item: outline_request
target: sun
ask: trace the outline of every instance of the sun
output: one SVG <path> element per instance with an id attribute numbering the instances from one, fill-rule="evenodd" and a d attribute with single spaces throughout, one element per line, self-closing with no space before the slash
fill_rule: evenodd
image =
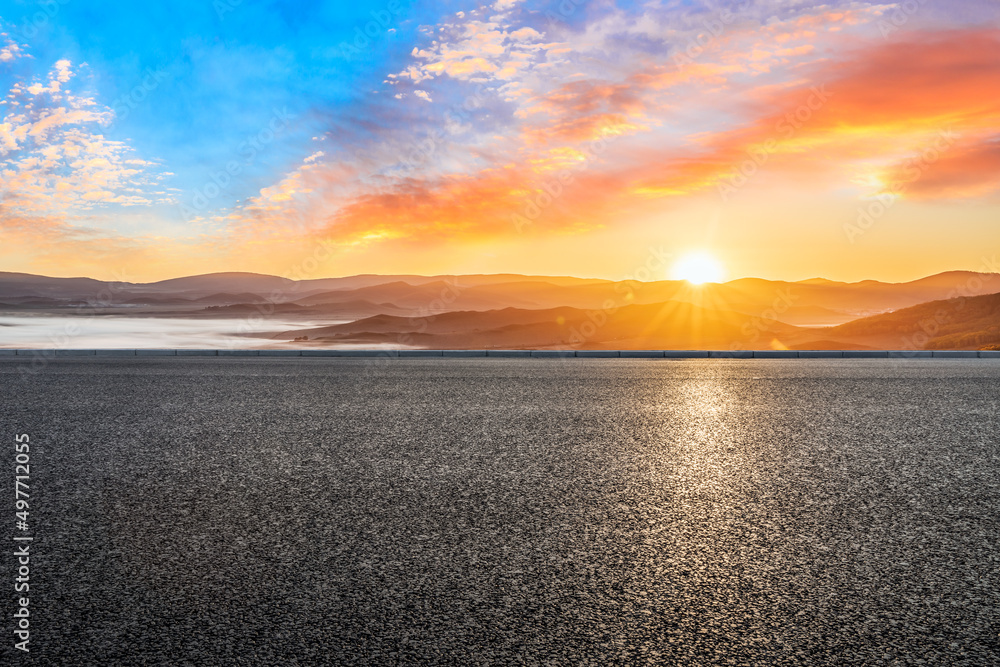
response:
<path id="1" fill-rule="evenodd" d="M 672 269 L 672 278 L 679 280 L 684 280 L 695 285 L 699 285 L 709 282 L 722 282 L 724 271 L 722 265 L 708 253 L 699 252 L 697 253 L 690 253 L 680 258 L 674 265 Z"/>

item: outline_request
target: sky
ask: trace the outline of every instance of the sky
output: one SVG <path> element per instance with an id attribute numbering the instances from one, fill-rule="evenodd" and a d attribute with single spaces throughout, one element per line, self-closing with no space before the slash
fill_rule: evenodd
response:
<path id="1" fill-rule="evenodd" d="M 522 273 L 623 279 L 652 266 L 668 278 L 670 264 L 696 252 L 715 257 L 727 277 L 905 281 L 948 270 L 1000 271 L 1000 7 L 992 0 L 909 0 L 899 3 L 778 0 L 612 2 L 601 0 L 496 0 L 490 3 L 395 0 L 368 2 L 213 0 L 137 3 L 66 0 L 0 0 L 0 270 L 141 282 L 221 271 L 250 271 L 303 279 L 360 274 Z"/>

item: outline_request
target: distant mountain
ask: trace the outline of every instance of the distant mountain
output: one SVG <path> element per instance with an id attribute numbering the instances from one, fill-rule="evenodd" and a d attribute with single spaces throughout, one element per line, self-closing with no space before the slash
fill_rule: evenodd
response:
<path id="1" fill-rule="evenodd" d="M 568 307 L 540 310 L 530 310 L 510 308 L 492 311 L 463 311 L 418 318 L 380 315 L 345 324 L 284 332 L 276 335 L 275 339 L 292 340 L 305 335 L 315 342 L 364 344 L 381 343 L 415 344 L 427 347 L 462 348 L 557 348 L 676 349 L 727 349 L 733 346 L 769 345 L 770 341 L 795 335 L 797 328 L 778 322 L 749 326 L 746 315 L 729 311 L 707 310 L 681 301 L 655 304 L 629 305 L 610 311 L 588 311 Z"/>
<path id="2" fill-rule="evenodd" d="M 232 292 L 247 291 L 270 297 L 275 294 L 279 300 L 296 300 L 304 294 L 327 290 L 347 291 L 394 283 L 418 286 L 430 283 L 450 283 L 468 287 L 508 282 L 526 278 L 515 274 L 443 276 L 395 275 L 380 275 L 370 274 L 336 278 L 295 280 L 262 274 L 232 272 L 209 274 L 171 279 L 140 285 L 144 290 L 180 293 L 198 293 L 205 295 L 216 292 Z M 561 284 L 585 284 L 610 282 L 593 279 L 583 279 L 568 277 L 536 277 L 535 279 Z"/>
<path id="3" fill-rule="evenodd" d="M 976 298 L 1000 292 L 1000 275 L 952 271 L 905 283 L 869 281 L 847 283 L 818 278 L 795 282 L 745 278 L 718 284 L 692 285 L 684 281 L 617 281 L 509 274 L 421 276 L 405 275 L 365 275 L 297 281 L 256 273 L 215 273 L 147 283 L 108 283 L 86 278 L 56 278 L 19 273 L 0 273 L 0 311 L 22 316 L 26 313 L 220 319 L 276 317 L 302 325 L 281 339 L 318 338 L 328 344 L 411 341 L 407 345 L 462 347 L 690 347 L 722 349 L 737 347 L 812 349 L 855 348 L 975 347 L 996 344 L 994 312 L 939 305 L 962 294 L 973 298 L 954 302 L 977 304 Z M 945 321 L 925 327 L 934 307 L 946 309 Z"/>
<path id="4" fill-rule="evenodd" d="M 797 306 L 813 305 L 844 313 L 851 319 L 906 307 L 933 300 L 947 299 L 962 295 L 974 295 L 994 293 L 1000 290 L 1000 274 L 988 274 L 959 271 L 952 271 L 904 283 L 884 283 L 876 281 L 865 281 L 850 283 L 811 280 L 802 282 L 779 282 L 750 278 L 739 279 L 720 285 L 714 294 L 717 299 L 730 302 L 745 302 L 759 304 L 782 293 L 785 299 Z"/>
<path id="5" fill-rule="evenodd" d="M 728 283 L 693 286 L 684 281 L 627 282 L 593 281 L 574 285 L 564 280 L 557 284 L 547 279 L 523 279 L 511 282 L 474 284 L 465 275 L 445 281 L 412 282 L 401 280 L 355 289 L 315 293 L 298 300 L 303 303 L 332 303 L 358 298 L 381 301 L 417 311 L 468 310 L 491 310 L 507 307 L 543 309 L 565 306 L 586 309 L 600 309 L 610 302 L 616 306 L 683 301 L 699 307 L 732 310 L 755 316 L 763 312 L 778 311 L 783 321 L 794 324 L 814 326 L 840 324 L 859 317 L 945 297 L 960 290 L 979 293 L 969 285 L 977 284 L 970 276 L 980 275 L 981 291 L 989 291 L 990 274 L 964 274 L 952 273 L 936 281 L 895 284 L 871 282 L 854 284 L 815 280 L 797 283 L 756 279 L 740 279 Z"/>
<path id="6" fill-rule="evenodd" d="M 258 294 L 281 290 L 293 282 L 280 277 L 253 273 L 231 272 L 233 273 L 218 273 L 176 278 L 141 285 L 142 291 L 154 293 L 168 293 L 178 295 L 186 295 L 190 298 L 197 298 L 220 293 L 230 293 L 249 292 Z"/>
<path id="7" fill-rule="evenodd" d="M 217 293 L 191 300 L 195 303 L 206 305 L 224 305 L 240 303 L 266 303 L 267 299 L 257 294 L 245 292 L 236 294 L 230 293 Z"/>
<path id="8" fill-rule="evenodd" d="M 840 324 L 856 318 L 962 294 L 984 294 L 1000 290 L 1000 275 L 965 272 L 948 272 L 906 283 L 884 283 L 873 281 L 842 283 L 818 278 L 796 282 L 744 278 L 725 283 L 693 286 L 683 281 L 647 282 L 529 276 L 512 274 L 447 276 L 369 275 L 297 281 L 256 273 L 217 273 L 146 283 L 109 283 L 86 278 L 55 278 L 19 273 L 0 273 L 0 302 L 13 303 L 9 298 L 36 297 L 106 304 L 164 304 L 164 299 L 177 299 L 178 305 L 206 298 L 208 305 L 232 305 L 263 300 L 277 303 L 294 302 L 310 305 L 360 300 L 391 304 L 416 311 L 493 310 L 508 307 L 543 309 L 565 306 L 588 309 L 603 308 L 609 303 L 624 305 L 683 301 L 702 308 L 736 310 L 751 315 L 778 308 L 788 320 L 801 324 Z"/>
<path id="9" fill-rule="evenodd" d="M 870 345 L 899 349 L 941 349 L 974 350 L 1000 344 L 1000 293 L 988 295 L 965 297 L 934 301 L 876 316 L 861 319 L 825 330 L 828 335 L 839 340 L 854 341 L 864 341 Z"/>
<path id="10" fill-rule="evenodd" d="M 159 296 L 169 294 L 188 299 L 194 299 L 221 293 L 235 293 L 248 292 L 278 301 L 294 301 L 305 295 L 325 291 L 347 291 L 391 283 L 404 283 L 414 286 L 430 283 L 445 283 L 462 288 L 522 281 L 543 282 L 558 286 L 600 284 L 610 284 L 608 280 L 545 276 L 523 276 L 518 274 L 421 276 L 417 275 L 381 275 L 369 274 L 336 278 L 296 280 L 263 274 L 240 272 L 215 273 L 169 279 L 150 283 L 140 283 L 101 281 L 89 278 L 61 278 L 22 273 L 0 272 L 0 298 L 8 296 L 43 296 L 59 298 L 85 298 L 97 299 L 101 296 L 138 293 Z"/>
<path id="11" fill-rule="evenodd" d="M 408 311 L 391 304 L 377 303 L 361 300 L 352 300 L 344 302 L 313 305 L 306 305 L 299 303 L 283 303 L 277 304 L 259 303 L 240 303 L 227 305 L 211 306 L 198 311 L 182 313 L 186 317 L 197 317 L 226 318 L 256 316 L 261 317 L 280 316 L 284 318 L 307 320 L 335 320 L 339 321 L 360 319 L 386 313 L 396 315 L 407 313 Z"/>
<path id="12" fill-rule="evenodd" d="M 108 283 L 88 278 L 56 278 L 23 273 L 0 272 L 0 300 L 9 297 L 24 297 L 29 296 L 53 298 L 66 300 L 71 299 L 84 299 L 98 295 L 107 287 Z"/>
<path id="13" fill-rule="evenodd" d="M 804 343 L 798 343 L 790 345 L 787 349 L 798 350 L 874 350 L 875 348 L 868 345 L 852 342 L 820 339 L 818 340 L 810 340 Z"/>

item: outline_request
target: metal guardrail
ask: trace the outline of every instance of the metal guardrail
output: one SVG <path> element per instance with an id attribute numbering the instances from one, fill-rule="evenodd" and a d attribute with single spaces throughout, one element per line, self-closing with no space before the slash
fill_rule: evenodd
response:
<path id="1" fill-rule="evenodd" d="M 856 359 L 996 358 L 1000 359 L 1000 351 L 976 351 L 954 350 L 929 351 L 819 350 L 739 350 L 735 351 L 699 350 L 438 350 L 410 350 L 265 349 L 17 349 L 0 349 L 0 357 L 156 357 L 169 356 L 192 357 L 330 357 L 353 358 L 478 358 L 639 358 L 696 359 L 829 359 L 837 358 Z"/>

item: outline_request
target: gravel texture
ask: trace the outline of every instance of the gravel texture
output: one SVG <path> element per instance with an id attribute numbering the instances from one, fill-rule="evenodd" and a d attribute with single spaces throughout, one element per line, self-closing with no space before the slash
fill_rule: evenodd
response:
<path id="1" fill-rule="evenodd" d="M 118 665 L 498 664 L 555 665 L 675 664 L 690 665 L 1000 665 L 1000 360 L 722 360 L 65 358 L 25 375 L 23 361 L 0 359 L 0 426 L 12 472 L 14 433 L 31 435 L 32 543 L 30 658 L 11 648 L 12 593 L 5 597 L 3 653 L 19 664 Z M 0 562 L 6 582 L 14 577 L 14 557 Z M 9 499 L 12 473 L 0 481 Z"/>

